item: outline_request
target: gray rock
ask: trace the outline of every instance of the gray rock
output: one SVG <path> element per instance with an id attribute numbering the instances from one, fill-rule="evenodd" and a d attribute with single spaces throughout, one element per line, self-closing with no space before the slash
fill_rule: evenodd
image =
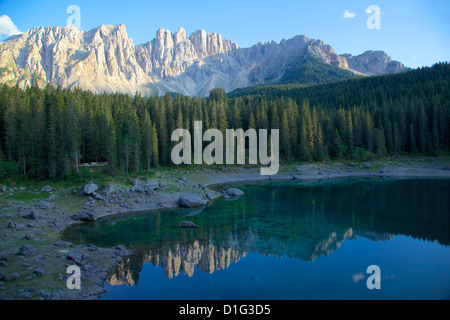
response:
<path id="1" fill-rule="evenodd" d="M 0 261 L 4 261 L 9 262 L 11 261 L 13 257 L 13 253 L 9 252 L 3 252 L 1 253 L 0 254 Z"/>
<path id="2" fill-rule="evenodd" d="M 207 202 L 201 195 L 197 194 L 187 194 L 189 195 L 184 195 L 179 198 L 179 202 L 178 202 L 180 207 L 190 208 L 204 206 Z"/>
<path id="3" fill-rule="evenodd" d="M 13 272 L 13 273 L 5 275 L 1 275 L 0 278 L 1 281 L 12 281 L 17 279 L 20 278 L 20 274 L 16 272 Z"/>
<path id="4" fill-rule="evenodd" d="M 8 228 L 12 230 L 17 231 L 24 229 L 24 225 L 16 223 L 17 222 L 9 222 L 8 227 Z"/>
<path id="5" fill-rule="evenodd" d="M 7 190 L 7 187 L 6 186 L 2 186 L 1 189 L 1 190 L 4 194 Z"/>
<path id="6" fill-rule="evenodd" d="M 91 210 L 83 210 L 75 213 L 72 217 L 73 220 L 81 221 L 94 222 L 97 220 L 97 216 L 94 210 L 90 209 Z"/>
<path id="7" fill-rule="evenodd" d="M 159 189 L 159 188 L 164 186 L 165 185 L 161 186 L 161 185 L 158 181 L 154 180 L 147 180 L 147 182 L 143 187 L 146 192 L 151 191 L 153 191 Z"/>
<path id="8" fill-rule="evenodd" d="M 38 217 L 36 213 L 37 212 L 31 211 L 30 214 L 22 216 L 25 219 L 32 220 L 36 220 Z"/>
<path id="9" fill-rule="evenodd" d="M 27 300 L 32 298 L 32 294 L 30 292 L 26 291 L 24 292 L 19 294 L 18 297 L 20 299 L 22 299 Z"/>
<path id="10" fill-rule="evenodd" d="M 181 176 L 179 179 L 179 181 L 187 181 L 187 178 L 185 176 Z"/>
<path id="11" fill-rule="evenodd" d="M 38 268 L 34 270 L 34 273 L 38 276 L 43 276 L 44 274 L 44 273 L 43 269 L 39 268 Z"/>
<path id="12" fill-rule="evenodd" d="M 22 245 L 19 249 L 18 253 L 21 255 L 26 256 L 33 256 L 37 255 L 38 252 L 37 249 L 30 245 Z"/>
<path id="13" fill-rule="evenodd" d="M 142 183 L 143 182 L 138 179 L 136 179 L 132 181 L 131 184 L 135 187 L 141 186 Z"/>
<path id="14" fill-rule="evenodd" d="M 28 234 L 24 236 L 24 240 L 25 239 L 29 241 L 33 241 L 35 239 L 33 235 L 29 234 Z"/>
<path id="15" fill-rule="evenodd" d="M 89 183 L 85 185 L 83 191 L 85 195 L 93 195 L 99 188 L 99 186 L 91 181 Z"/>
<path id="16" fill-rule="evenodd" d="M 231 197 L 241 196 L 245 194 L 244 193 L 242 190 L 235 188 L 230 188 L 226 190 L 225 193 L 226 194 Z"/>
<path id="17" fill-rule="evenodd" d="M 199 226 L 192 222 L 188 221 L 184 221 L 180 223 L 179 223 L 178 227 L 183 228 L 199 228 Z"/>
<path id="18" fill-rule="evenodd" d="M 137 185 L 135 186 L 134 186 L 131 188 L 130 189 L 131 192 L 140 193 L 144 193 L 145 191 L 141 186 Z"/>
<path id="19" fill-rule="evenodd" d="M 53 207 L 53 205 L 50 201 L 46 200 L 43 200 L 39 202 L 36 206 L 41 209 L 43 210 L 47 210 Z"/>
<path id="20" fill-rule="evenodd" d="M 101 193 L 103 194 L 101 195 L 107 196 L 114 192 L 115 192 L 115 188 L 112 186 L 107 186 L 107 187 L 103 189 Z"/>
<path id="21" fill-rule="evenodd" d="M 94 192 L 93 195 L 93 197 L 97 200 L 104 200 L 104 198 L 98 194 Z"/>
<path id="22" fill-rule="evenodd" d="M 367 163 L 364 167 L 366 169 L 370 169 L 373 167 L 369 165 Z"/>
<path id="23" fill-rule="evenodd" d="M 71 252 L 67 255 L 67 259 L 71 260 L 72 261 L 76 264 L 80 266 L 83 264 L 83 255 L 80 254 L 75 252 Z"/>
<path id="24" fill-rule="evenodd" d="M 49 186 L 44 186 L 41 190 L 41 192 L 52 192 L 53 190 L 53 188 Z"/>
<path id="25" fill-rule="evenodd" d="M 89 244 L 88 249 L 89 251 L 94 252 L 98 250 L 98 249 L 95 245 L 91 244 Z"/>
<path id="26" fill-rule="evenodd" d="M 53 244 L 53 246 L 58 247 L 72 247 L 74 246 L 71 242 L 67 242 L 62 240 L 59 240 Z"/>
<path id="27" fill-rule="evenodd" d="M 210 193 L 207 193 L 206 195 L 207 199 L 212 200 L 214 200 L 214 195 Z"/>

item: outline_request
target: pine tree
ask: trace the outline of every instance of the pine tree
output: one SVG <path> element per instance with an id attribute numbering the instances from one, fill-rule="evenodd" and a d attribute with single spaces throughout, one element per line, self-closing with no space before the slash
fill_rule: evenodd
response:
<path id="1" fill-rule="evenodd" d="M 149 113 L 145 111 L 141 125 L 142 129 L 142 162 L 145 166 L 147 171 L 150 171 L 152 159 L 152 124 L 151 119 Z"/>
<path id="2" fill-rule="evenodd" d="M 152 141 L 152 159 L 154 167 L 158 168 L 159 166 L 159 154 L 158 139 L 156 126 L 157 125 L 153 124 L 152 129 L 152 135 L 151 133 Z"/>
<path id="3" fill-rule="evenodd" d="M 288 121 L 287 112 L 288 111 L 284 110 L 282 115 L 280 135 L 281 141 L 281 150 L 283 150 L 283 152 L 287 159 L 290 159 L 292 155 L 291 147 L 289 122 Z"/>

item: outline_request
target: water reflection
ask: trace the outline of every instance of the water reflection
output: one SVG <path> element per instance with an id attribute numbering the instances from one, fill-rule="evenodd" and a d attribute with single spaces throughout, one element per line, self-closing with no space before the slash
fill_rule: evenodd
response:
<path id="1" fill-rule="evenodd" d="M 73 242 L 92 243 L 101 246 L 113 246 L 119 244 L 132 245 L 136 251 L 135 255 L 126 259 L 113 270 L 108 281 L 112 285 L 136 285 L 145 262 L 163 268 L 165 276 L 171 279 L 182 274 L 192 277 L 197 270 L 209 274 L 228 268 L 242 259 L 250 252 L 256 252 L 268 256 L 296 258 L 311 262 L 319 258 L 328 256 L 339 249 L 344 240 L 362 237 L 375 241 L 388 241 L 398 234 L 438 242 L 444 245 L 449 245 L 450 225 L 448 211 L 450 207 L 450 180 L 406 180 L 350 179 L 309 183 L 277 183 L 250 185 L 243 187 L 247 195 L 234 201 L 220 201 L 200 212 L 177 210 L 126 215 L 104 219 L 96 223 L 77 226 L 66 231 L 65 237 Z M 202 228 L 190 230 L 176 228 L 178 223 L 187 219 L 197 224 Z"/>

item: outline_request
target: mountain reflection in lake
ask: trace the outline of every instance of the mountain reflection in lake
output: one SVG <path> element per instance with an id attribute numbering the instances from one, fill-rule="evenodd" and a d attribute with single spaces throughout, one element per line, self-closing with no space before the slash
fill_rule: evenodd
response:
<path id="1" fill-rule="evenodd" d="M 347 179 L 310 182 L 287 182 L 259 183 L 240 187 L 245 191 L 245 196 L 235 199 L 218 201 L 203 210 L 173 210 L 123 215 L 102 219 L 96 223 L 78 225 L 66 231 L 65 238 L 73 242 L 109 247 L 121 244 L 134 247 L 136 253 L 119 264 L 112 272 L 108 281 L 106 299 L 247 299 L 374 298 L 432 298 L 447 299 L 450 293 L 450 251 L 448 245 L 450 241 L 450 180 L 435 180 Z M 383 288 L 378 293 L 365 288 L 366 268 L 371 264 L 380 265 L 383 276 Z M 188 220 L 200 225 L 200 229 L 179 229 L 177 223 Z"/>

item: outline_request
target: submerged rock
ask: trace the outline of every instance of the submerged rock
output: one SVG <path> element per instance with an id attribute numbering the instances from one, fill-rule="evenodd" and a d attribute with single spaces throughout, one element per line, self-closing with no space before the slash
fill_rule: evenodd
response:
<path id="1" fill-rule="evenodd" d="M 235 188 L 230 188 L 225 191 L 225 194 L 231 197 L 241 196 L 245 194 L 244 193 L 242 190 Z"/>
<path id="2" fill-rule="evenodd" d="M 201 195 L 197 194 L 190 194 L 188 195 L 184 195 L 179 198 L 179 202 L 178 203 L 180 207 L 190 208 L 204 206 L 207 202 Z"/>
<path id="3" fill-rule="evenodd" d="M 185 221 L 181 222 L 178 226 L 178 227 L 183 228 L 199 228 L 199 226 L 192 222 L 188 221 Z"/>

